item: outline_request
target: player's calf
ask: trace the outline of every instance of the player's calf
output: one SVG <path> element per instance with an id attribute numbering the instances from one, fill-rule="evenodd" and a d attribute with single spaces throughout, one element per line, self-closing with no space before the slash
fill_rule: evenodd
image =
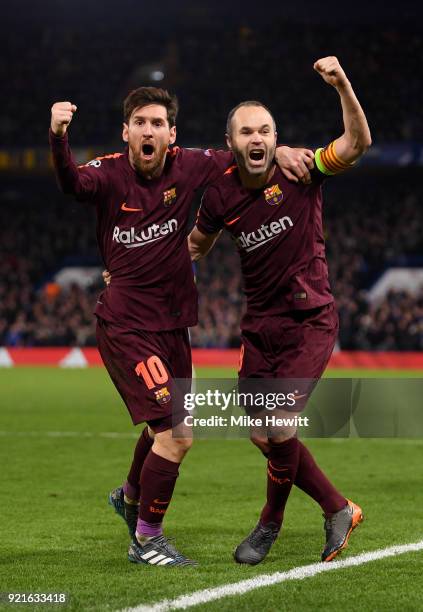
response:
<path id="1" fill-rule="evenodd" d="M 179 473 L 179 468 L 182 460 L 192 443 L 192 438 L 187 436 L 183 437 L 173 437 L 174 430 L 167 429 L 156 433 L 154 443 L 144 462 L 141 473 L 140 480 L 141 495 L 138 519 L 136 525 L 134 541 L 135 545 L 142 544 L 149 539 L 163 537 L 162 525 L 165 515 L 171 501 L 174 489 Z"/>
<path id="2" fill-rule="evenodd" d="M 143 564 L 174 566 L 194 565 L 196 563 L 184 556 L 171 545 L 163 534 L 162 523 L 172 498 L 173 492 L 179 472 L 180 461 L 173 461 L 165 456 L 156 454 L 157 449 L 168 456 L 182 459 L 191 445 L 191 439 L 179 438 L 174 440 L 167 431 L 156 434 L 155 442 L 143 465 L 140 482 L 142 493 L 138 518 L 134 537 L 128 552 L 128 557 L 131 562 Z"/>

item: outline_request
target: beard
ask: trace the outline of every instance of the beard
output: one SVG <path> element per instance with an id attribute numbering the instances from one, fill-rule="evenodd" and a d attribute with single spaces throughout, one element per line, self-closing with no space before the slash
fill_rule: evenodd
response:
<path id="1" fill-rule="evenodd" d="M 155 149 L 151 159 L 145 159 L 139 147 L 128 142 L 133 164 L 137 173 L 143 176 L 150 178 L 155 176 L 159 170 L 163 168 L 165 159 L 168 149 L 168 145 L 163 143 L 161 146 Z"/>
<path id="2" fill-rule="evenodd" d="M 232 150 L 237 164 L 240 169 L 249 174 L 253 176 L 260 176 L 268 173 L 273 163 L 276 149 L 276 145 L 269 149 L 265 149 L 264 161 L 263 165 L 257 166 L 252 166 L 250 162 L 251 161 L 249 157 L 248 152 L 236 148 L 232 146 Z"/>

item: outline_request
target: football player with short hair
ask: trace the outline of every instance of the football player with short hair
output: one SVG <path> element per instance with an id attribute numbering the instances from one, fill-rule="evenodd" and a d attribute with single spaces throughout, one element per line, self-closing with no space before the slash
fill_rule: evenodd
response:
<path id="1" fill-rule="evenodd" d="M 279 417 L 299 415 L 318 380 L 322 376 L 334 347 L 338 330 L 338 318 L 329 282 L 322 222 L 322 184 L 325 179 L 351 167 L 372 144 L 366 117 L 344 71 L 335 57 L 326 57 L 315 62 L 314 68 L 339 94 L 343 113 L 344 133 L 328 145 L 315 151 L 315 166 L 310 184 L 295 184 L 286 180 L 273 161 L 277 135 L 274 117 L 262 103 L 254 101 L 242 102 L 229 113 L 227 125 L 227 144 L 234 154 L 237 163 L 207 189 L 203 197 L 196 224 L 189 237 L 191 257 L 195 260 L 207 254 L 224 228 L 235 240 L 240 257 L 247 309 L 241 324 L 242 333 L 241 364 L 239 375 L 241 391 L 257 388 L 257 378 L 263 387 L 287 386 L 294 380 L 295 406 L 278 410 Z M 338 492 L 317 465 L 309 451 L 296 436 L 296 427 L 259 428 L 251 428 L 251 439 L 267 457 L 267 499 L 256 527 L 235 551 L 235 558 L 239 563 L 256 564 L 264 559 L 281 528 L 284 510 L 291 488 L 295 484 L 321 505 L 325 516 L 326 543 L 322 556 L 322 561 L 331 561 L 347 544 L 351 532 L 362 519 L 362 509 Z M 245 408 L 252 414 L 257 414 L 254 405 Z"/>
<path id="2" fill-rule="evenodd" d="M 171 380 L 175 378 L 189 380 L 192 372 L 188 327 L 197 324 L 197 295 L 186 238 L 189 213 L 196 190 L 217 179 L 228 167 L 233 159 L 232 152 L 171 147 L 176 139 L 177 98 L 165 90 L 152 87 L 140 87 L 130 93 L 124 102 L 123 140 L 128 144 L 126 151 L 100 157 L 82 166 L 75 164 L 68 141 L 68 129 L 78 107 L 70 102 L 56 102 L 51 109 L 50 143 L 57 179 L 62 190 L 92 204 L 96 212 L 98 245 L 105 265 L 113 276 L 113 283 L 102 292 L 96 306 L 98 348 L 109 375 L 125 403 L 134 424 L 147 423 L 137 443 L 132 464 L 125 484 L 111 492 L 109 500 L 117 512 L 126 520 L 132 540 L 128 553 L 130 561 L 164 566 L 185 565 L 194 563 L 177 551 L 162 534 L 162 522 L 172 497 L 181 462 L 191 445 L 191 430 L 183 425 L 183 415 L 170 391 Z M 281 146 L 276 153 L 278 162 L 291 179 L 292 173 L 307 179 L 313 156 L 312 151 Z M 172 435 L 176 426 L 179 435 Z"/>

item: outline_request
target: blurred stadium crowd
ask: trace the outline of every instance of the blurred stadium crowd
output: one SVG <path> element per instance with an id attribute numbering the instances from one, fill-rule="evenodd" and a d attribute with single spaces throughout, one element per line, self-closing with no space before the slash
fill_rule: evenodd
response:
<path id="1" fill-rule="evenodd" d="M 398 171 L 399 177 L 392 181 L 392 174 L 370 175 L 354 174 L 329 180 L 326 186 L 325 227 L 331 279 L 340 315 L 340 346 L 344 349 L 393 350 L 423 350 L 423 286 L 414 292 L 391 290 L 383 300 L 373 303 L 368 298 L 367 290 L 387 266 L 422 264 L 423 242 L 423 207 L 423 187 L 415 180 L 400 181 L 404 171 Z M 94 304 L 103 285 L 100 276 L 97 283 L 87 289 L 72 285 L 64 289 L 52 281 L 53 273 L 66 265 L 102 265 L 98 259 L 95 238 L 93 210 L 55 193 L 54 186 L 45 181 L 37 187 L 26 186 L 27 191 L 3 191 L 0 202 L 0 345 L 11 346 L 95 345 Z M 197 264 L 196 274 L 200 297 L 200 324 L 191 330 L 193 345 L 205 347 L 235 347 L 239 345 L 239 322 L 243 307 L 239 261 L 235 248 L 228 236 L 224 235 L 219 240 L 211 254 Z"/>
<path id="2" fill-rule="evenodd" d="M 95 27 L 61 25 L 59 37 L 53 26 L 25 26 L 24 35 L 16 36 L 13 30 L 2 31 L 4 53 L 0 74 L 1 88 L 9 94 L 2 99 L 3 109 L 0 122 L 0 140 L 4 146 L 46 146 L 45 127 L 49 119 L 49 110 L 53 101 L 70 100 L 78 105 L 78 117 L 72 125 L 72 145 L 109 147 L 112 139 L 120 143 L 121 103 L 130 88 L 144 84 L 157 84 L 178 92 L 182 110 L 178 121 L 179 143 L 188 146 L 205 146 L 223 142 L 224 127 L 228 110 L 243 99 L 260 99 L 271 108 L 277 120 L 280 138 L 287 142 L 320 144 L 327 141 L 341 124 L 336 95 L 322 84 L 312 68 L 315 59 L 336 53 L 359 94 L 371 127 L 374 142 L 423 141 L 423 119 L 420 102 L 423 39 L 418 23 L 403 29 L 381 24 L 375 29 L 363 24 L 343 27 L 341 36 L 339 27 L 273 23 L 264 27 L 228 26 L 222 22 L 185 30 L 181 27 L 176 31 L 162 22 L 158 31 L 135 23 L 125 25 L 123 36 L 121 23 L 103 25 L 100 16 Z M 19 70 L 9 70 L 15 59 L 19 57 Z M 42 81 L 40 87 L 40 67 L 44 67 Z M 19 113 L 14 112 L 19 99 Z"/>
<path id="3" fill-rule="evenodd" d="M 343 25 L 342 32 L 334 25 L 282 24 L 277 20 L 265 26 L 216 23 L 176 30 L 162 21 L 145 27 L 134 21 L 103 23 L 100 15 L 94 27 L 87 28 L 83 23 L 61 24 L 59 36 L 52 22 L 35 25 L 24 21 L 18 37 L 12 28 L 5 27 L 0 82 L 5 92 L 0 119 L 0 140 L 4 148 L 46 148 L 50 108 L 55 100 L 72 100 L 79 108 L 71 127 L 71 144 L 75 147 L 91 147 L 99 154 L 121 149 L 122 100 L 130 89 L 141 84 L 158 85 L 177 92 L 181 107 L 178 123 L 178 144 L 185 146 L 221 146 L 228 110 L 243 99 L 259 99 L 272 108 L 279 126 L 279 141 L 302 146 L 323 145 L 340 133 L 342 124 L 337 96 L 315 76 L 311 66 L 317 58 L 336 52 L 364 106 L 375 143 L 423 143 L 423 116 L 420 102 L 423 44 L 420 25 Z M 332 285 L 340 312 L 340 345 L 342 349 L 423 350 L 423 287 L 412 293 L 393 289 L 381 302 L 370 302 L 368 289 L 387 266 L 423 266 L 423 189 L 417 169 L 410 180 L 410 170 L 377 169 L 370 171 L 354 170 L 348 175 L 327 182 L 325 224 Z M 17 176 L 0 189 L 0 346 L 95 345 L 95 328 L 92 310 L 103 281 L 83 290 L 75 284 L 65 289 L 51 281 L 55 271 L 67 265 L 102 265 L 98 259 L 92 211 L 58 194 L 52 176 L 42 178 Z M 234 347 L 239 345 L 239 322 L 243 307 L 238 257 L 229 238 L 224 235 L 208 258 L 197 265 L 197 279 L 200 296 L 200 324 L 191 331 L 194 346 Z"/>
<path id="4" fill-rule="evenodd" d="M 423 286 L 415 288 L 415 292 L 391 289 L 382 301 L 370 301 L 368 290 L 387 267 L 414 265 L 423 266 L 423 234 L 421 230 L 423 219 L 423 188 L 415 181 L 392 180 L 392 174 L 361 176 L 355 178 L 351 175 L 328 180 L 325 190 L 324 224 L 331 283 L 336 300 L 340 318 L 339 346 L 346 350 L 423 350 Z M 200 346 L 239 346 L 239 315 L 242 305 L 238 257 L 230 239 L 226 237 L 218 242 L 213 253 L 198 264 L 198 284 L 200 292 L 200 325 L 192 331 L 193 344 Z"/>

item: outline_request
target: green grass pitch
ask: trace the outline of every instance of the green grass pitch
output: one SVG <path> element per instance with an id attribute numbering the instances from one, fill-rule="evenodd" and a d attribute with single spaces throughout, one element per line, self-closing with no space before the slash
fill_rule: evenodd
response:
<path id="1" fill-rule="evenodd" d="M 247 440 L 197 441 L 185 460 L 164 528 L 183 552 L 200 562 L 199 568 L 171 569 L 132 565 L 126 559 L 129 538 L 123 521 L 107 506 L 107 493 L 125 479 L 138 429 L 132 427 L 125 408 L 102 368 L 82 370 L 63 370 L 52 368 L 19 368 L 0 371 L 0 461 L 2 482 L 0 489 L 0 592 L 67 592 L 71 601 L 65 610 L 118 610 L 143 603 L 149 603 L 267 573 L 282 571 L 319 561 L 324 538 L 320 507 L 295 488 L 289 499 L 282 533 L 265 562 L 257 567 L 237 566 L 232 559 L 232 550 L 255 523 L 264 499 L 265 487 L 265 461 Z M 307 440 L 307 444 L 323 468 L 344 494 L 362 505 L 367 519 L 355 532 L 343 557 L 423 539 L 423 498 L 422 475 L 423 440 L 346 439 L 342 440 Z M 302 611 L 353 609 L 372 612 L 380 610 L 421 610 L 423 606 L 423 553 L 412 553 L 253 591 L 245 595 L 229 597 L 201 606 L 201 610 Z M 2 606 L 6 610 L 44 610 L 51 606 Z M 197 375 L 225 376 L 227 370 L 198 370 Z M 105 431 L 120 434 L 107 438 Z"/>

